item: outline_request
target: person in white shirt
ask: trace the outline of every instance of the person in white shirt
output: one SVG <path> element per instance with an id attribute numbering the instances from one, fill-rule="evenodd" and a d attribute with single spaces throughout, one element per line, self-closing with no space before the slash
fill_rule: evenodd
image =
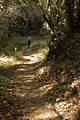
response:
<path id="1" fill-rule="evenodd" d="M 29 48 L 32 40 L 30 35 L 28 38 L 28 46 Z"/>

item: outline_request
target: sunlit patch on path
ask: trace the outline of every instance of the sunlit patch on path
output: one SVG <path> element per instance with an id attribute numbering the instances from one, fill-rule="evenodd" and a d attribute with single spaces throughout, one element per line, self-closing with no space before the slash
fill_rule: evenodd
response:
<path id="1" fill-rule="evenodd" d="M 43 60 L 45 56 L 44 57 L 44 52 L 48 51 L 44 48 L 43 49 L 39 51 L 36 53 L 26 56 L 23 55 L 23 57 L 27 62 L 27 64 L 32 64 Z"/>
<path id="2" fill-rule="evenodd" d="M 21 62 L 20 61 L 16 61 L 15 58 L 6 56 L 5 57 L 1 56 L 0 59 L 0 65 L 9 65 L 9 64 L 13 65 L 17 64 L 21 64 Z"/>

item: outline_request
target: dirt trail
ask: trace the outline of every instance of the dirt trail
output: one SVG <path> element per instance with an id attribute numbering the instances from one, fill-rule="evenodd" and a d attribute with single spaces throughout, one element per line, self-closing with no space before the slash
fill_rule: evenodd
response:
<path id="1" fill-rule="evenodd" d="M 43 95 L 47 92 L 48 88 L 49 85 L 41 86 L 38 85 L 38 78 L 36 77 L 36 73 L 39 69 L 41 66 L 41 61 L 43 61 L 44 57 L 42 53 L 41 52 L 42 51 L 46 52 L 45 46 L 43 47 L 41 46 L 45 43 L 43 42 L 39 42 L 37 43 L 33 43 L 29 49 L 27 46 L 24 46 L 22 49 L 22 56 L 21 63 L 15 73 L 13 82 L 11 83 L 15 86 L 14 87 L 12 91 L 12 94 L 14 98 L 14 107 L 15 105 L 14 114 L 14 118 L 11 120 L 73 120 L 74 116 L 75 116 L 75 112 L 78 106 L 78 105 L 73 103 L 70 101 L 63 101 L 59 103 L 54 103 L 52 106 L 52 104 L 47 102 L 43 99 Z M 41 50 L 41 51 L 39 50 L 38 48 L 42 49 Z"/>
<path id="2" fill-rule="evenodd" d="M 40 68 L 41 62 L 43 60 L 44 56 L 41 56 L 41 52 L 39 55 L 39 53 L 35 53 L 36 45 L 38 45 L 38 47 L 43 45 L 45 43 L 41 42 L 41 43 L 39 42 L 35 44 L 32 44 L 30 48 L 29 48 L 26 46 L 25 45 L 22 49 L 22 60 L 21 58 L 22 63 L 18 68 L 15 73 L 15 77 L 14 75 L 15 81 L 14 79 L 13 83 L 15 87 L 14 91 L 13 89 L 13 95 L 17 98 L 17 102 L 16 100 L 18 114 L 19 114 L 16 119 L 25 120 L 34 120 L 38 119 L 37 120 L 42 118 L 46 116 L 48 111 L 45 111 L 44 104 L 43 105 L 43 100 L 42 95 L 43 97 L 43 91 L 38 88 L 37 87 L 38 82 L 37 84 L 37 82 L 36 73 L 39 68 Z M 45 113 L 45 115 L 42 114 Z M 43 49 L 45 50 L 44 47 Z"/>

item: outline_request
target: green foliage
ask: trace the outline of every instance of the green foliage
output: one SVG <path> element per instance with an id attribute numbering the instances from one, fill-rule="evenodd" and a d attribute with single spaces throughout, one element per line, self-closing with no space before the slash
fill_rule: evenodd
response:
<path id="1" fill-rule="evenodd" d="M 35 35 L 36 36 L 32 36 L 32 39 L 35 41 L 41 40 L 45 40 L 47 38 L 43 35 L 39 36 Z"/>
<path id="2" fill-rule="evenodd" d="M 17 66 L 0 66 L 0 94 L 2 94 L 2 95 L 6 93 L 6 91 L 9 86 L 11 82 L 11 80 L 10 80 L 12 77 Z"/>
<path id="3" fill-rule="evenodd" d="M 54 94 L 58 94 L 65 93 L 67 91 L 71 92 L 71 87 L 66 87 L 66 85 L 56 85 L 58 86 L 54 86 L 54 88 L 52 90 L 48 91 L 48 94 L 53 95 Z"/>
<path id="4" fill-rule="evenodd" d="M 14 69 L 16 69 L 16 66 L 8 65 L 10 66 L 4 66 L 0 65 L 0 71 L 1 75 L 7 77 L 13 75 Z"/>
<path id="5" fill-rule="evenodd" d="M 8 39 L 10 38 L 5 39 L 7 38 L 3 39 L 3 41 L 1 41 L 2 47 L 1 46 L 1 51 L 0 51 L 2 55 L 4 54 L 10 56 L 11 56 L 15 55 L 15 51 L 16 52 L 20 52 L 21 47 L 27 44 L 27 39 L 25 36 L 24 38 L 20 37 L 11 37 L 13 38 Z M 16 47 L 16 51 L 15 50 Z"/>
<path id="6" fill-rule="evenodd" d="M 1 45 L 0 50 L 1 57 L 2 56 L 13 56 L 18 57 L 20 55 L 20 51 L 23 46 L 26 45 L 27 45 L 27 40 L 28 36 L 25 37 L 15 36 L 14 37 L 6 38 L 2 40 L 0 44 L 1 44 L 0 47 Z M 32 38 L 32 42 L 35 41 L 39 42 L 37 41 L 41 40 L 45 40 L 47 38 L 44 36 L 31 36 Z"/>

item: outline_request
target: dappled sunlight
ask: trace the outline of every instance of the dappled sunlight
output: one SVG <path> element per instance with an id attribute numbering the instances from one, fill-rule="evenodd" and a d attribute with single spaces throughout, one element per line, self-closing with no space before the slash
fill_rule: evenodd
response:
<path id="1" fill-rule="evenodd" d="M 41 75 L 42 74 L 44 73 L 45 69 L 45 67 L 42 67 L 41 69 L 40 67 L 37 73 Z"/>
<path id="2" fill-rule="evenodd" d="M 42 67 L 41 65 L 42 61 L 46 58 L 46 55 L 48 51 L 46 48 L 41 47 L 41 49 L 36 50 L 36 53 L 33 48 L 29 48 L 29 50 L 26 45 L 25 47 L 23 47 L 20 61 L 16 62 L 14 58 L 8 57 L 1 57 L 0 60 L 0 64 L 5 63 L 17 64 L 19 64 L 19 65 L 11 81 L 11 85 L 13 85 L 9 88 L 7 88 L 7 92 L 9 92 L 9 94 L 7 98 L 9 100 L 3 100 L 4 104 L 5 102 L 9 104 L 10 104 L 12 111 L 10 111 L 11 115 L 16 116 L 14 119 L 17 118 L 17 120 L 50 120 L 48 119 L 55 120 L 59 120 L 63 119 L 65 120 L 67 119 L 72 120 L 72 116 L 74 117 L 79 108 L 77 103 L 78 100 L 75 98 L 70 99 L 66 99 L 62 101 L 60 95 L 55 97 L 55 103 L 54 100 L 54 96 L 52 97 L 53 96 L 48 97 L 47 94 L 47 93 L 52 94 L 52 90 L 58 83 L 58 82 L 49 78 L 45 79 L 45 77 L 39 81 L 38 81 L 41 76 L 48 75 L 50 68 L 50 66 L 48 66 Z M 75 82 L 71 84 L 71 87 L 73 87 L 77 85 L 78 83 Z M 54 95 L 55 93 L 55 92 L 53 93 Z M 52 101 L 49 100 L 51 99 Z M 46 72 L 47 74 L 45 74 Z M 9 97 L 10 95 L 10 99 Z"/>
<path id="3" fill-rule="evenodd" d="M 25 71 L 27 69 L 23 68 L 19 68 L 19 71 Z"/>
<path id="4" fill-rule="evenodd" d="M 20 75 L 16 77 L 18 78 L 16 79 L 20 79 L 23 78 L 23 81 L 27 81 L 28 83 L 28 80 L 32 80 L 36 77 L 33 75 L 27 75 L 29 76 L 25 75 Z"/>
<path id="5" fill-rule="evenodd" d="M 25 97 L 26 95 L 26 93 L 21 93 L 21 90 L 20 92 L 18 91 L 14 92 L 16 93 L 16 97 Z"/>
<path id="6" fill-rule="evenodd" d="M 80 107 L 76 105 L 78 104 L 73 104 L 75 103 L 71 101 L 73 100 L 69 101 L 65 101 L 57 103 L 55 105 L 56 110 L 59 114 L 60 115 L 65 119 L 67 119 L 71 120 L 73 115 L 73 119 L 76 114 L 76 110 L 77 112 L 79 108 Z"/>
<path id="7" fill-rule="evenodd" d="M 41 75 L 45 73 L 45 71 L 47 71 L 51 68 L 47 66 L 43 67 L 42 67 L 38 69 L 37 74 L 37 75 Z"/>
<path id="8" fill-rule="evenodd" d="M 41 96 L 42 96 L 48 92 L 46 91 L 50 91 L 48 90 L 52 89 L 53 85 L 43 85 L 45 86 L 41 86 L 39 89 L 39 91 L 41 91 L 40 97 Z"/>
<path id="9" fill-rule="evenodd" d="M 34 56 L 23 56 L 24 59 L 28 60 L 27 63 L 28 64 L 32 64 L 37 62 L 37 58 L 34 54 Z"/>
<path id="10" fill-rule="evenodd" d="M 4 57 L 0 57 L 0 63 L 7 62 L 13 62 L 15 60 L 12 58 L 10 58 L 6 56 Z"/>
<path id="11" fill-rule="evenodd" d="M 56 116 L 58 116 L 55 112 L 53 113 L 51 111 L 47 111 L 45 110 L 44 111 L 42 110 L 40 111 L 41 113 L 39 115 L 36 115 L 36 117 L 34 118 L 34 120 L 43 119 L 44 120 L 44 119 L 51 119 L 51 118 L 55 118 Z M 42 112 L 41 111 L 42 111 Z M 55 117 L 54 117 L 55 116 Z"/>
<path id="12" fill-rule="evenodd" d="M 7 64 L 5 65 L 9 64 L 13 65 L 17 64 L 21 64 L 21 61 L 15 61 L 17 60 L 13 57 L 4 56 L 3 58 L 1 55 L 0 60 L 0 64 L 3 65 Z"/>
<path id="13" fill-rule="evenodd" d="M 23 58 L 27 60 L 27 62 L 26 60 L 27 64 L 31 64 L 41 61 L 45 58 L 45 55 L 43 55 L 47 53 L 47 49 L 40 49 L 42 50 L 38 50 L 40 51 L 36 53 L 28 56 L 24 56 L 23 54 Z"/>
<path id="14" fill-rule="evenodd" d="M 44 105 L 39 108 L 36 110 L 35 109 L 34 113 L 30 116 L 33 117 L 33 120 L 44 119 L 42 120 L 47 119 L 63 119 L 67 120 L 65 119 L 73 120 L 74 116 L 76 115 L 76 111 L 78 111 L 79 107 L 76 107 L 78 106 L 71 101 L 64 101 L 62 102 L 58 102 L 53 104 L 53 105 L 50 103 L 48 103 L 44 102 Z"/>

